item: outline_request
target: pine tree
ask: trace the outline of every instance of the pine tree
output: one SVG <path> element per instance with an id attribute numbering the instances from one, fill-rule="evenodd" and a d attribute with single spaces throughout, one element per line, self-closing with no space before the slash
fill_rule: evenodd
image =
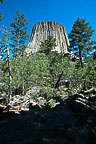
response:
<path id="1" fill-rule="evenodd" d="M 3 0 L 0 0 L 0 3 L 3 3 Z"/>
<path id="2" fill-rule="evenodd" d="M 53 36 L 49 36 L 46 38 L 48 39 L 43 42 L 41 40 L 40 51 L 45 53 L 47 56 L 56 46 L 56 40 L 57 39 L 53 38 Z"/>
<path id="3" fill-rule="evenodd" d="M 26 40 L 28 39 L 29 35 L 27 32 L 27 28 L 28 22 L 24 15 L 25 14 L 20 14 L 17 10 L 16 14 L 17 16 L 10 25 L 11 29 L 11 34 L 12 32 L 11 40 L 14 42 L 11 44 L 14 50 L 15 54 L 16 56 L 17 54 L 18 53 L 22 53 L 25 49 L 26 48 L 25 41 Z"/>
<path id="4" fill-rule="evenodd" d="M 0 13 L 0 22 L 2 19 L 2 13 Z"/>
<path id="5" fill-rule="evenodd" d="M 73 52 L 78 56 L 79 56 L 80 64 L 81 62 L 81 67 L 83 67 L 83 60 L 84 60 L 86 56 L 88 56 L 92 50 L 93 49 L 92 44 L 94 44 L 93 40 L 92 42 L 91 39 L 92 34 L 93 36 L 94 29 L 93 31 L 91 26 L 89 26 L 89 22 L 88 24 L 84 19 L 80 19 L 78 18 L 74 23 L 71 31 L 69 35 L 70 41 L 70 47 Z"/>
<path id="6" fill-rule="evenodd" d="M 49 36 L 48 35 L 47 40 L 43 41 L 45 42 L 41 41 L 40 49 L 40 53 L 41 52 L 45 53 L 48 57 L 49 63 L 50 63 L 51 55 L 52 51 L 52 49 L 53 51 L 56 46 L 56 40 L 57 39 L 53 38 L 53 36 Z M 50 64 L 48 64 L 48 69 L 50 65 Z"/>
<path id="7" fill-rule="evenodd" d="M 0 22 L 2 19 L 2 13 L 0 13 Z M 0 3 L 3 3 L 3 0 L 0 0 Z"/>
<path id="8" fill-rule="evenodd" d="M 12 98 L 12 77 L 11 73 L 12 75 L 11 68 L 10 55 L 10 51 L 11 49 L 9 47 L 9 41 L 8 36 L 9 32 L 5 26 L 2 28 L 3 37 L 1 42 L 0 40 L 0 44 L 1 48 L 0 47 L 1 56 L 2 60 L 8 62 L 8 66 L 9 78 L 9 102 L 11 102 Z"/>

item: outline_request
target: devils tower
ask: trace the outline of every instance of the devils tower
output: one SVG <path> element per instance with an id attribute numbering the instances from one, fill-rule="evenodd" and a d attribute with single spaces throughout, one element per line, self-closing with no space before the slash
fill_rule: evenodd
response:
<path id="1" fill-rule="evenodd" d="M 56 45 L 55 50 L 59 53 L 68 53 L 69 42 L 68 39 L 64 26 L 58 23 L 54 22 L 39 22 L 35 24 L 32 30 L 32 32 L 29 43 L 25 51 L 28 54 L 32 52 L 33 53 L 35 53 L 39 51 L 41 42 L 42 41 L 46 40 L 48 36 L 54 36 L 52 37 L 56 39 L 56 43 L 57 47 Z"/>

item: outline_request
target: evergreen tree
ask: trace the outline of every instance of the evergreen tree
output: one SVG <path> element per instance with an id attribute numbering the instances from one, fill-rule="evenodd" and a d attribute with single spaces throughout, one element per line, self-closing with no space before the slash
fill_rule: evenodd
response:
<path id="1" fill-rule="evenodd" d="M 43 42 L 41 40 L 40 51 L 41 52 L 45 53 L 48 57 L 49 62 L 48 65 L 48 69 L 50 65 L 51 60 L 50 62 L 51 59 L 52 49 L 53 51 L 56 46 L 56 40 L 57 39 L 53 38 L 53 36 L 49 36 L 46 38 L 48 39 Z"/>
<path id="2" fill-rule="evenodd" d="M 91 26 L 89 26 L 89 22 L 88 24 L 84 19 L 80 19 L 78 18 L 74 23 L 71 31 L 69 35 L 70 41 L 70 47 L 73 52 L 78 56 L 79 56 L 80 64 L 81 62 L 81 67 L 83 67 L 83 62 L 82 62 L 85 58 L 85 57 L 89 55 L 93 48 L 92 45 L 93 44 L 95 43 L 92 41 L 91 40 L 91 36 L 92 36 L 94 31 L 93 31 Z"/>
<path id="3" fill-rule="evenodd" d="M 0 13 L 0 22 L 2 19 L 2 13 Z"/>
<path id="4" fill-rule="evenodd" d="M 9 102 L 11 102 L 12 98 L 12 75 L 11 68 L 10 55 L 10 51 L 11 49 L 9 47 L 9 41 L 8 36 L 9 32 L 5 26 L 4 26 L 2 30 L 3 36 L 2 42 L 1 40 L 0 42 L 0 46 L 1 46 L 0 50 L 1 52 L 1 56 L 2 60 L 8 62 L 8 69 L 9 77 L 8 75 L 9 79 Z"/>
<path id="5" fill-rule="evenodd" d="M 0 3 L 3 3 L 3 0 L 0 0 Z"/>
<path id="6" fill-rule="evenodd" d="M 0 22 L 2 19 L 2 13 L 0 13 Z M 3 0 L 0 0 L 0 3 L 3 3 Z"/>
<path id="7" fill-rule="evenodd" d="M 48 64 L 48 60 L 46 55 L 42 53 L 37 53 L 37 54 L 32 56 L 28 58 L 27 56 L 26 58 L 26 54 L 24 57 L 17 57 L 16 69 L 15 66 L 15 62 L 14 64 L 15 59 L 12 59 L 11 66 L 12 64 L 12 74 L 13 78 L 12 81 L 13 91 L 15 86 L 16 89 L 17 88 L 24 86 L 25 92 L 29 87 L 36 86 L 34 85 L 41 86 L 44 82 L 44 84 L 47 83 L 45 79 L 46 75 L 48 75 L 48 70 L 47 66 Z M 14 70 L 16 71 L 15 76 L 14 74 Z"/>
<path id="8" fill-rule="evenodd" d="M 17 10 L 16 14 L 17 16 L 10 25 L 11 29 L 11 34 L 12 32 L 11 40 L 14 42 L 11 44 L 14 49 L 15 55 L 17 55 L 17 53 L 20 53 L 24 51 L 26 47 L 25 42 L 25 40 L 27 40 L 29 36 L 29 34 L 27 32 L 27 28 L 28 22 L 24 15 L 25 14 L 20 14 Z"/>
<path id="9" fill-rule="evenodd" d="M 47 56 L 53 49 L 54 51 L 54 49 L 56 46 L 56 40 L 57 39 L 53 38 L 53 36 L 49 36 L 46 38 L 48 39 L 43 42 L 41 40 L 40 51 L 45 53 Z"/>

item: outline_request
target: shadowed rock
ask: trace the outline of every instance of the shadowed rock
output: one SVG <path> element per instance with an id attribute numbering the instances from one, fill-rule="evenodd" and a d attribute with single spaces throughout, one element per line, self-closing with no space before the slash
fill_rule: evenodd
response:
<path id="1" fill-rule="evenodd" d="M 9 111 L 5 113 L 1 113 L 0 118 L 2 118 L 0 121 L 0 144 L 95 144 L 96 142 L 96 109 L 92 110 L 93 105 L 95 106 L 93 102 L 89 106 L 89 99 L 87 99 L 82 95 L 77 94 L 73 96 L 68 98 L 67 100 L 63 101 L 51 110 L 48 113 L 48 108 L 47 106 L 47 110 L 43 113 L 37 113 L 39 114 L 29 112 L 25 113 L 24 112 L 18 115 L 13 113 Z M 39 110 L 39 108 L 37 104 L 34 108 L 30 102 L 32 110 Z M 46 110 L 46 106 L 45 109 L 41 110 Z"/>

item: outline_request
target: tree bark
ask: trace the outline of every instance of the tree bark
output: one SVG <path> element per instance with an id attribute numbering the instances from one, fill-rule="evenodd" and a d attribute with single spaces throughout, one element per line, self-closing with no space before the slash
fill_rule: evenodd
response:
<path id="1" fill-rule="evenodd" d="M 8 43 L 7 44 L 7 51 L 8 63 L 9 76 L 9 102 L 11 102 L 12 98 L 12 74 L 11 76 L 12 72 L 11 69 L 10 56 L 9 52 Z"/>
<path id="2" fill-rule="evenodd" d="M 83 67 L 83 65 L 81 52 L 81 47 L 79 45 L 79 58 L 82 69 Z"/>
<path id="3" fill-rule="evenodd" d="M 19 46 L 19 37 L 18 35 L 17 44 L 17 49 Z M 17 50 L 16 49 L 16 51 L 17 51 Z"/>
<path id="4" fill-rule="evenodd" d="M 59 77 L 55 85 L 55 89 L 59 87 L 59 83 L 63 74 L 63 70 L 60 75 L 59 76 Z"/>

